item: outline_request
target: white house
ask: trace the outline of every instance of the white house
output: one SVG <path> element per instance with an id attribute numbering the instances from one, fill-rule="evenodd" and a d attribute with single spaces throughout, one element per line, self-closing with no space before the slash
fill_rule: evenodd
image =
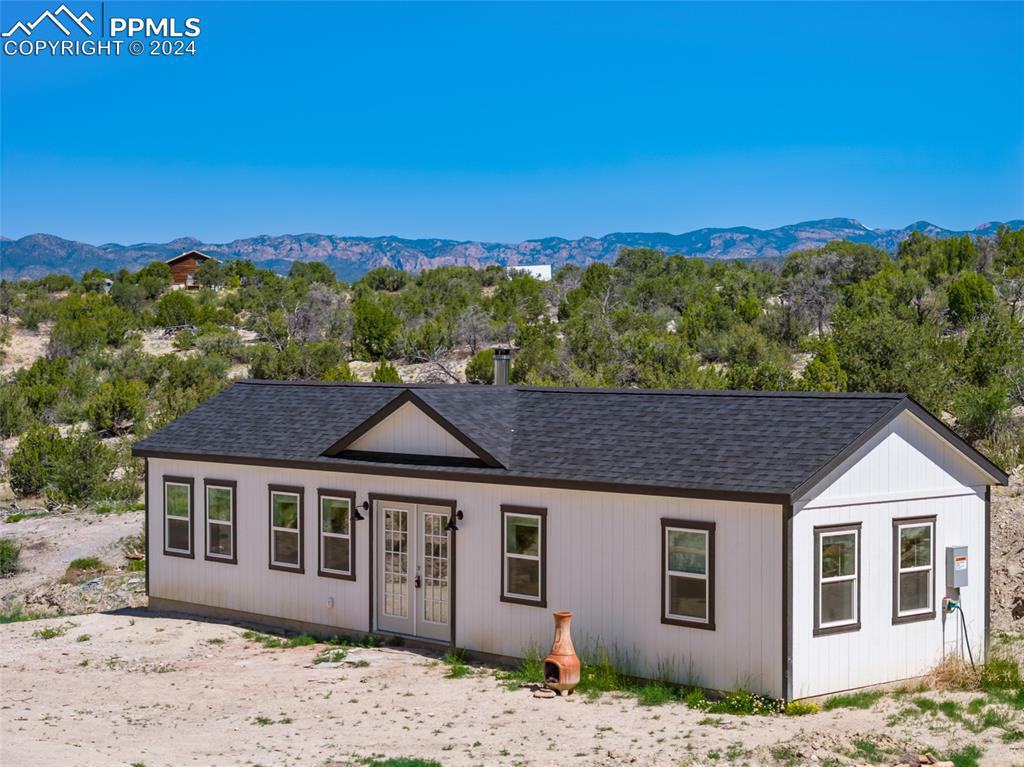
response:
<path id="1" fill-rule="evenodd" d="M 511 277 L 517 274 L 525 274 L 531 276 L 540 281 L 550 281 L 552 277 L 552 266 L 549 264 L 538 264 L 536 265 L 517 265 L 509 267 L 507 271 Z"/>
<path id="2" fill-rule="evenodd" d="M 960 653 L 967 638 L 976 660 L 988 644 L 989 488 L 1008 477 L 906 395 L 571 389 L 244 381 L 227 389 L 135 446 L 146 462 L 148 581 L 150 607 L 330 634 L 371 633 L 460 648 L 485 656 L 515 657 L 551 642 L 551 610 L 571 610 L 577 649 L 606 648 L 617 665 L 635 675 L 795 699 L 921 676 L 946 653 Z M 964 547 L 951 569 L 961 586 L 946 586 L 949 547 Z M 963 607 L 965 638 L 958 613 L 943 610 L 947 595 Z"/>

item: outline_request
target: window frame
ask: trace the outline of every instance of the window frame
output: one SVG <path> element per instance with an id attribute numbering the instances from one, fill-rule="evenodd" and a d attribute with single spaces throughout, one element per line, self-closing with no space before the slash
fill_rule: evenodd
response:
<path id="1" fill-rule="evenodd" d="M 678 626 L 715 631 L 715 605 L 716 577 L 715 572 L 716 522 L 662 518 L 660 527 L 661 569 L 660 573 L 661 587 L 661 624 Z M 669 613 L 668 606 L 670 572 L 676 572 L 668 570 L 668 533 L 674 531 L 704 533 L 706 542 L 706 571 L 704 575 L 707 603 L 707 619 L 679 616 Z M 700 578 L 699 574 L 685 574 L 685 577 L 693 577 Z"/>
<path id="2" fill-rule="evenodd" d="M 500 518 L 501 532 L 499 537 L 500 551 L 499 563 L 500 567 L 500 601 L 506 603 L 545 608 L 547 607 L 547 531 L 548 523 L 547 508 L 502 504 L 500 508 Z M 506 520 L 508 516 L 535 517 L 539 520 L 539 553 L 537 557 L 526 555 L 508 555 L 506 542 L 507 530 Z M 509 556 L 519 559 L 537 560 L 539 564 L 540 592 L 538 597 L 507 592 L 507 564 Z"/>
<path id="3" fill-rule="evenodd" d="M 813 573 L 814 585 L 813 636 L 824 636 L 842 633 L 855 632 L 861 630 L 862 610 L 861 590 L 862 586 L 862 521 L 814 527 L 814 569 Z M 855 536 L 855 571 L 853 576 L 836 576 L 826 579 L 826 582 L 854 581 L 854 619 L 849 622 L 821 624 L 821 602 L 822 582 L 821 571 L 822 559 L 821 555 L 823 538 L 852 532 Z"/>
<path id="4" fill-rule="evenodd" d="M 318 576 L 352 581 L 356 581 L 356 522 L 354 518 L 356 499 L 356 493 L 351 491 L 337 490 L 325 488 L 317 488 L 317 528 Z M 323 510 L 323 499 L 332 499 L 345 500 L 349 501 L 349 532 L 347 536 L 331 533 L 324 533 L 322 516 Z M 324 536 L 342 538 L 348 537 L 349 553 L 349 571 L 345 572 L 323 568 L 324 554 Z"/>
<path id="5" fill-rule="evenodd" d="M 937 514 L 892 519 L 893 539 L 893 570 L 892 625 L 934 620 L 936 616 L 936 597 L 937 579 L 936 575 L 937 527 Z M 929 590 L 930 604 L 928 608 L 905 613 L 900 611 L 900 575 L 904 572 L 920 572 L 925 570 L 921 567 L 900 568 L 900 529 L 907 527 L 923 527 L 929 525 L 931 532 L 931 562 L 928 570 L 930 574 Z"/>
<path id="6" fill-rule="evenodd" d="M 272 570 L 300 574 L 304 574 L 304 536 L 305 532 L 304 515 L 304 488 L 300 486 L 294 486 L 271 484 L 268 487 L 268 567 Z M 273 523 L 274 499 L 275 494 L 296 496 L 298 500 L 297 521 L 297 527 L 294 531 L 290 528 L 276 528 Z M 278 530 L 283 532 L 296 533 L 298 538 L 297 550 L 298 556 L 298 565 L 276 562 L 274 556 L 274 532 Z"/>
<path id="7" fill-rule="evenodd" d="M 163 483 L 163 539 L 162 546 L 164 555 L 193 559 L 195 558 L 194 548 L 195 538 L 194 519 L 195 515 L 194 500 L 194 478 L 178 476 L 164 475 L 162 479 Z M 188 517 L 189 532 L 188 536 L 189 550 L 173 549 L 168 547 L 168 538 L 169 520 L 167 498 L 167 489 L 169 485 L 188 487 L 189 510 Z M 173 517 L 173 519 L 180 520 L 185 518 L 179 517 Z"/>
<path id="8" fill-rule="evenodd" d="M 237 482 L 233 480 L 204 479 L 204 558 L 208 561 L 219 562 L 229 564 L 237 564 Z M 231 513 L 229 525 L 231 530 L 231 556 L 210 553 L 210 547 L 209 524 L 225 525 L 223 521 L 215 520 L 211 521 L 209 517 L 209 491 L 212 488 L 231 490 Z"/>

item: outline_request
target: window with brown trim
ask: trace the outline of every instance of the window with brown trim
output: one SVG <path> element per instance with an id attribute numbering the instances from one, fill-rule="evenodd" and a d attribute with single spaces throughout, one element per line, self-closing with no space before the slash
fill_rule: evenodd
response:
<path id="1" fill-rule="evenodd" d="M 206 542 L 205 555 L 206 560 L 237 564 L 236 543 L 237 508 L 236 493 L 236 481 L 226 480 L 204 479 L 205 495 L 205 538 Z"/>
<path id="2" fill-rule="evenodd" d="M 352 517 L 356 494 L 352 492 L 324 489 L 318 489 L 318 575 L 350 580 L 355 580 L 355 528 Z"/>
<path id="3" fill-rule="evenodd" d="M 501 602 L 546 607 L 546 564 L 547 510 L 543 508 L 501 505 Z"/>
<path id="4" fill-rule="evenodd" d="M 661 623 L 711 630 L 715 630 L 715 523 L 668 519 L 661 519 L 661 562 Z"/>
<path id="5" fill-rule="evenodd" d="M 936 617 L 935 602 L 935 516 L 893 519 L 893 624 L 930 620 Z"/>
<path id="6" fill-rule="evenodd" d="M 860 554 L 861 522 L 814 527 L 814 627 L 813 632 L 814 636 L 860 630 Z"/>
<path id="7" fill-rule="evenodd" d="M 304 491 L 303 487 L 269 485 L 270 534 L 269 539 L 270 557 L 269 568 L 273 569 L 300 573 L 304 572 L 303 545 L 303 531 Z"/>
<path id="8" fill-rule="evenodd" d="M 164 539 L 163 554 L 170 556 L 194 558 L 193 542 L 194 510 L 193 496 L 194 480 L 189 477 L 177 477 L 164 475 L 163 479 L 164 501 Z"/>

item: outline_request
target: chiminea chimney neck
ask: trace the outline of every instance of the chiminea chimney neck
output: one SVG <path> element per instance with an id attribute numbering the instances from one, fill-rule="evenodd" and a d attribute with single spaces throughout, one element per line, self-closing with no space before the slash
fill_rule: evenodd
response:
<path id="1" fill-rule="evenodd" d="M 509 384 L 511 353 L 511 348 L 495 348 L 493 352 L 494 366 L 494 384 L 503 386 Z"/>

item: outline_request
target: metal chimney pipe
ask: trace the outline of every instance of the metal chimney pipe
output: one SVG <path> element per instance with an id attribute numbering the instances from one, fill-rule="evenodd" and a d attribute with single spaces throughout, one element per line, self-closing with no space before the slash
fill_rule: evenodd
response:
<path id="1" fill-rule="evenodd" d="M 494 365 L 494 385 L 509 385 L 509 380 L 511 356 L 511 348 L 495 348 L 493 353 Z"/>

